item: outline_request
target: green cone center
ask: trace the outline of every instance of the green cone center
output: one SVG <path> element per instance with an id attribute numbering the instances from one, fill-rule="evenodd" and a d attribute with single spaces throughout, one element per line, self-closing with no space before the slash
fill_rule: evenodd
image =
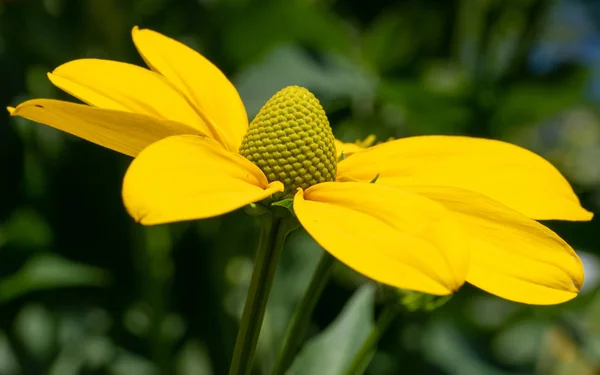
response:
<path id="1" fill-rule="evenodd" d="M 259 167 L 265 174 L 269 182 L 280 181 L 285 185 L 284 197 L 292 197 L 298 188 L 306 189 L 315 184 L 336 180 L 336 153 L 333 134 L 325 113 L 317 98 L 307 89 L 295 85 L 283 89 L 268 100 L 251 123 L 240 147 L 240 154 Z"/>

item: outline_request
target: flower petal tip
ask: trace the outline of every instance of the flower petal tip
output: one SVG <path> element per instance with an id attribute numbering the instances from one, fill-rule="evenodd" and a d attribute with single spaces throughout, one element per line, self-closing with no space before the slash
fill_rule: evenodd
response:
<path id="1" fill-rule="evenodd" d="M 553 300 L 541 301 L 536 301 L 529 303 L 530 302 L 526 302 L 524 303 L 532 305 L 545 306 L 556 305 L 568 302 L 574 299 L 579 295 L 579 291 L 577 290 L 575 291 L 566 291 L 562 293 L 561 297 Z M 521 301 L 516 301 L 519 302 Z"/>
<path id="2" fill-rule="evenodd" d="M 585 209 L 582 208 L 581 217 L 581 221 L 591 221 L 594 217 L 594 213 Z"/>
<path id="3" fill-rule="evenodd" d="M 48 79 L 50 80 L 52 84 L 58 87 L 62 84 L 60 83 L 65 81 L 65 79 L 69 79 L 65 76 L 64 71 L 64 67 L 71 63 L 72 62 L 67 62 L 57 67 L 51 72 L 46 73 Z M 60 73 L 62 72 L 63 74 Z"/>
<path id="4" fill-rule="evenodd" d="M 7 106 L 6 108 L 7 110 L 11 116 L 15 116 L 16 115 L 15 113 L 16 109 L 15 107 Z"/>
<path id="5" fill-rule="evenodd" d="M 58 87 L 60 84 L 61 77 L 58 71 L 62 68 L 61 67 L 65 65 L 65 64 L 62 65 L 56 68 L 51 72 L 49 72 L 46 74 L 48 79 L 54 85 Z"/>
<path id="6" fill-rule="evenodd" d="M 274 181 L 270 183 L 269 183 L 267 187 L 267 189 L 273 191 L 274 193 L 277 192 L 283 192 L 284 190 L 284 186 L 282 182 L 278 181 Z"/>
<path id="7" fill-rule="evenodd" d="M 539 220 L 558 220 L 584 222 L 592 220 L 594 216 L 593 212 L 587 210 L 581 206 L 578 205 L 562 212 L 562 214 L 557 214 L 553 216 L 549 217 L 541 217 L 535 219 Z"/>

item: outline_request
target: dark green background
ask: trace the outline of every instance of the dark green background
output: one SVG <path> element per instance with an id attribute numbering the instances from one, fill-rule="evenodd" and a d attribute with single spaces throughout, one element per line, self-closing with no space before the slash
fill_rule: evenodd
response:
<path id="1" fill-rule="evenodd" d="M 600 127 L 598 105 L 600 98 L 600 6 L 596 1 L 496 0 L 374 0 L 369 2 L 354 0 L 0 0 L 0 105 L 15 105 L 28 98 L 51 97 L 72 100 L 51 85 L 44 74 L 66 61 L 86 56 L 143 64 L 129 37 L 132 26 L 148 27 L 185 42 L 215 63 L 236 83 L 251 117 L 274 92 L 291 83 L 308 87 L 321 99 L 338 138 L 349 141 L 375 134 L 380 140 L 424 134 L 459 134 L 495 138 L 523 145 L 547 157 L 571 180 L 585 207 L 596 212 L 600 206 Z M 131 159 L 38 124 L 0 115 L 0 374 L 127 374 L 226 375 L 257 238 L 257 222 L 242 212 L 199 222 L 149 228 L 138 227 L 126 214 L 120 198 L 121 179 Z M 518 374 L 585 375 L 600 374 L 600 298 L 598 292 L 600 221 L 588 223 L 548 223 L 583 256 L 587 275 L 585 289 L 576 300 L 556 307 L 533 307 L 510 303 L 466 286 L 445 306 L 431 314 L 405 313 L 385 336 L 367 373 L 372 375 L 405 374 L 505 375 Z M 256 374 L 269 369 L 280 345 L 282 332 L 322 250 L 300 230 L 289 241 L 277 276 L 258 353 Z M 310 335 L 330 324 L 363 279 L 340 265 L 317 308 Z"/>

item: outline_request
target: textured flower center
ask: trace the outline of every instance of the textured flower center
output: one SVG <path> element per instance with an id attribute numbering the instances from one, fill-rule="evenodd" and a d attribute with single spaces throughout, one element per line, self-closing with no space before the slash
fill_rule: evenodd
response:
<path id="1" fill-rule="evenodd" d="M 300 188 L 306 189 L 315 184 L 336 180 L 336 153 L 333 134 L 325 113 L 317 98 L 305 88 L 293 86 L 282 89 L 268 100 L 251 123 L 240 147 L 240 154 L 259 167 L 265 174 L 269 182 L 280 181 L 285 185 L 284 195 L 291 196 Z"/>

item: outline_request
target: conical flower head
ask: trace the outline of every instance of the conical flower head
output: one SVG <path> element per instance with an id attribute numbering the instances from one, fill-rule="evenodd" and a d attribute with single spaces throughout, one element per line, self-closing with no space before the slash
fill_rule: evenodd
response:
<path id="1" fill-rule="evenodd" d="M 315 184 L 334 181 L 336 174 L 336 153 L 333 134 L 325 113 L 317 98 L 307 89 L 295 85 L 283 89 L 274 95 L 261 109 L 250 125 L 240 147 L 240 154 L 259 167 L 266 175 L 269 182 L 280 181 L 285 185 L 284 196 L 292 196 L 298 188 L 306 189 Z"/>

